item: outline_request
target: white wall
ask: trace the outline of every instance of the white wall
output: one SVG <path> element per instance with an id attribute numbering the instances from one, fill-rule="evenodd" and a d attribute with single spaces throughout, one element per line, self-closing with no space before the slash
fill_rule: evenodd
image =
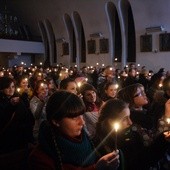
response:
<path id="1" fill-rule="evenodd" d="M 10 1 L 10 6 L 17 15 L 21 17 L 22 21 L 28 24 L 36 35 L 39 33 L 37 24 L 38 20 L 43 20 L 47 18 L 52 22 L 53 28 L 55 32 L 56 39 L 63 37 L 68 41 L 68 36 L 64 24 L 63 20 L 63 16 L 66 12 L 71 16 L 73 11 L 77 11 L 80 15 L 82 20 L 85 32 L 86 38 L 86 42 L 90 39 L 89 34 L 97 32 L 102 32 L 105 38 L 109 38 L 109 31 L 108 24 L 105 12 L 105 6 L 106 2 L 112 1 L 117 5 L 119 0 L 62 0 L 58 1 L 54 0 L 43 0 L 39 1 L 31 0 L 27 1 L 23 0 L 21 1 Z M 170 52 L 160 52 L 156 53 L 152 52 L 142 53 L 140 51 L 140 35 L 144 34 L 146 27 L 163 25 L 165 27 L 166 31 L 170 32 L 170 0 L 129 0 L 131 5 L 134 18 L 136 33 L 136 47 L 137 63 L 140 63 L 142 65 L 146 65 L 147 67 L 156 71 L 161 67 L 163 67 L 169 70 L 170 56 Z M 103 55 L 103 54 L 95 55 L 87 55 L 87 65 L 93 65 L 97 62 L 108 64 L 110 64 L 109 61 L 110 54 Z M 159 49 L 158 42 L 158 33 L 153 33 L 153 50 Z M 59 56 L 59 61 L 63 62 L 67 64 L 68 62 L 68 56 Z"/>

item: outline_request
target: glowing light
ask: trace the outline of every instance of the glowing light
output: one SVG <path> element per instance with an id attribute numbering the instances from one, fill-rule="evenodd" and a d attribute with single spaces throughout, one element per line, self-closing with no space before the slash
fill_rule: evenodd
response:
<path id="1" fill-rule="evenodd" d="M 115 62 L 116 61 L 119 59 L 115 58 Z"/>
<path id="2" fill-rule="evenodd" d="M 140 64 L 137 64 L 138 67 L 140 67 Z"/>
<path id="3" fill-rule="evenodd" d="M 115 151 L 117 151 L 117 132 L 120 127 L 119 123 L 117 122 L 116 121 L 113 125 L 113 128 L 115 132 Z"/>
<path id="4" fill-rule="evenodd" d="M 113 127 L 115 131 L 116 133 L 120 127 L 119 123 L 117 122 L 113 124 Z"/>
<path id="5" fill-rule="evenodd" d="M 169 126 L 170 124 L 170 118 L 167 118 L 167 122 Z"/>
<path id="6" fill-rule="evenodd" d="M 19 88 L 17 88 L 17 92 L 20 92 L 21 89 Z"/>
<path id="7" fill-rule="evenodd" d="M 114 69 L 111 67 L 108 69 L 111 71 Z"/>
<path id="8" fill-rule="evenodd" d="M 42 62 L 40 62 L 40 65 L 42 65 Z"/>
<path id="9" fill-rule="evenodd" d="M 100 63 L 96 63 L 97 67 L 99 64 Z"/>
<path id="10" fill-rule="evenodd" d="M 82 82 L 79 82 L 78 81 L 77 85 L 80 89 L 81 83 Z"/>
<path id="11" fill-rule="evenodd" d="M 41 83 L 40 86 L 43 87 L 44 85 L 44 83 Z"/>
<path id="12" fill-rule="evenodd" d="M 102 64 L 102 68 L 103 67 L 106 65 Z"/>
<path id="13" fill-rule="evenodd" d="M 117 90 L 119 87 L 119 85 L 117 84 L 115 86 Z"/>
<path id="14" fill-rule="evenodd" d="M 161 82 L 159 85 L 160 89 L 163 85 Z"/>

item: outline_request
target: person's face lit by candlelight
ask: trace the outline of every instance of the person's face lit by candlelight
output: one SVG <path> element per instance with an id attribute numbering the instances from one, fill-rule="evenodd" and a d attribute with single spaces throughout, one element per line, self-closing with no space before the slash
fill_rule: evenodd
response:
<path id="1" fill-rule="evenodd" d="M 121 115 L 120 120 L 121 121 L 119 121 L 121 125 L 121 129 L 120 130 L 126 129 L 127 128 L 131 126 L 132 124 L 132 122 L 130 118 L 130 112 L 129 108 L 125 108 L 125 110 L 124 108 L 120 114 Z"/>
<path id="2" fill-rule="evenodd" d="M 77 86 L 75 82 L 69 82 L 66 89 L 67 91 L 72 93 L 77 94 Z"/>
<path id="3" fill-rule="evenodd" d="M 105 89 L 105 94 L 106 92 L 107 96 L 114 98 L 116 96 L 118 88 L 117 84 L 112 84 L 108 86 L 109 87 Z"/>
<path id="4" fill-rule="evenodd" d="M 13 96 L 13 95 L 15 91 L 15 87 L 14 82 L 10 82 L 12 83 L 8 86 L 10 87 L 4 88 L 3 92 L 4 90 L 5 95 L 9 97 Z"/>
<path id="5" fill-rule="evenodd" d="M 115 121 L 115 119 L 113 120 L 114 119 L 109 119 L 109 123 L 114 131 L 120 131 L 130 127 L 132 124 L 132 122 L 130 118 L 130 111 L 128 107 L 125 108 L 120 112 L 118 117 L 117 117 Z M 113 122 L 114 120 L 114 124 Z"/>
<path id="6" fill-rule="evenodd" d="M 27 78 L 23 78 L 20 83 L 20 87 L 24 89 L 28 89 L 28 79 Z"/>
<path id="7" fill-rule="evenodd" d="M 96 100 L 96 92 L 92 90 L 86 90 L 84 94 L 84 98 L 87 102 L 92 103 L 94 103 Z"/>

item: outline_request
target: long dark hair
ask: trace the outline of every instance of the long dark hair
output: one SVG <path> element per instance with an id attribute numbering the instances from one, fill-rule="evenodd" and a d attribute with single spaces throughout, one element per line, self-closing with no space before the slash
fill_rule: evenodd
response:
<path id="1" fill-rule="evenodd" d="M 117 98 L 118 98 L 126 102 L 127 103 L 129 103 L 129 106 L 130 108 L 134 106 L 134 96 L 137 91 L 138 88 L 144 87 L 142 84 L 138 83 L 134 84 L 133 84 L 123 88 L 117 93 Z"/>
<path id="2" fill-rule="evenodd" d="M 128 107 L 128 104 L 123 101 L 119 99 L 110 99 L 112 100 L 108 100 L 102 107 L 100 111 L 100 115 L 98 121 L 96 125 L 96 134 L 95 139 L 94 139 L 96 143 L 100 145 L 99 148 L 103 145 L 113 146 L 114 142 L 114 137 L 110 138 L 110 134 L 111 136 L 113 133 L 113 128 L 110 123 L 110 122 L 114 121 L 113 122 L 117 121 L 121 117 L 120 113 L 126 108 Z M 100 143 L 100 144 L 98 143 L 99 141 Z"/>

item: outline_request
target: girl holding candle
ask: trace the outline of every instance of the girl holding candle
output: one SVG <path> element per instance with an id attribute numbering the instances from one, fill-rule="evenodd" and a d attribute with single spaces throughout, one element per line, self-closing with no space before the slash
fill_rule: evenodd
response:
<path id="1" fill-rule="evenodd" d="M 30 101 L 30 108 L 34 116 L 35 120 L 35 124 L 33 132 L 34 136 L 37 141 L 38 138 L 38 134 L 40 125 L 44 119 L 45 121 L 46 119 L 46 112 L 45 110 L 47 101 L 49 97 L 48 92 L 48 86 L 46 81 L 41 80 L 37 82 L 34 90 L 34 94 L 31 100 Z"/>
<path id="2" fill-rule="evenodd" d="M 118 156 L 116 152 L 112 152 L 102 157 L 99 156 L 95 150 L 93 143 L 89 138 L 83 128 L 84 124 L 83 115 L 85 111 L 85 107 L 81 99 L 76 95 L 72 93 L 65 91 L 58 91 L 51 96 L 48 101 L 46 109 L 47 115 L 47 121 L 45 121 L 41 124 L 39 136 L 39 144 L 31 154 L 29 158 L 30 169 L 67 170 L 116 170 L 118 165 Z"/>
<path id="3" fill-rule="evenodd" d="M 17 89 L 19 90 L 17 90 L 20 95 L 22 96 L 22 94 L 26 94 L 28 98 L 28 99 L 32 99 L 31 98 L 33 94 L 33 91 L 32 90 L 29 86 L 29 81 L 28 77 L 24 76 L 21 76 L 18 80 L 17 85 L 18 83 Z"/>
<path id="4" fill-rule="evenodd" d="M 11 78 L 7 77 L 1 77 L 0 80 L 0 155 L 3 154 L 12 152 L 16 151 L 20 149 L 27 148 L 28 144 L 28 143 L 33 142 L 33 135 L 32 133 L 34 121 L 33 122 L 32 116 L 30 112 L 26 107 L 21 98 L 15 95 L 15 80 Z"/>
<path id="5" fill-rule="evenodd" d="M 149 170 L 153 166 L 163 157 L 167 150 L 170 145 L 170 134 L 167 132 L 159 133 L 153 137 L 140 127 L 137 125 L 133 124 L 130 118 L 130 111 L 128 105 L 123 101 L 119 99 L 112 99 L 114 100 L 109 100 L 105 103 L 101 109 L 99 118 L 97 123 L 96 134 L 96 140 L 99 144 L 99 152 L 105 153 L 111 151 L 115 149 L 115 129 L 113 129 L 113 124 L 118 121 L 120 128 L 117 132 L 117 147 L 121 150 L 123 154 L 122 158 L 124 158 L 124 162 L 123 166 L 128 170 Z M 170 100 L 166 105 L 167 110 L 165 115 L 170 117 L 169 113 L 170 109 Z"/>

